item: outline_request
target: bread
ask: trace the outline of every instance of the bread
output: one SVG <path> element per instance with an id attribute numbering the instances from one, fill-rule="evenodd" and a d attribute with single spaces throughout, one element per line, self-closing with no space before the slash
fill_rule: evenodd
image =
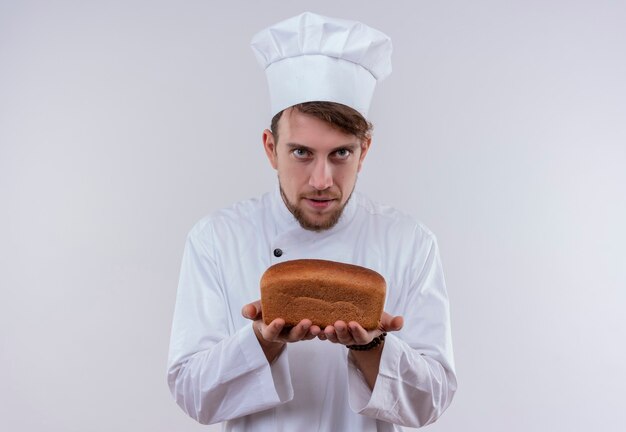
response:
<path id="1" fill-rule="evenodd" d="M 355 321 L 369 331 L 378 327 L 382 313 L 385 299 L 386 285 L 384 278 L 375 271 L 359 266 L 331 261 L 306 259 L 284 262 L 271 266 L 265 272 L 260 280 L 262 313 L 264 321 L 267 325 L 276 318 L 284 318 L 286 326 L 293 326 L 306 318 L 322 328 L 334 324 L 338 319 L 346 322 Z"/>

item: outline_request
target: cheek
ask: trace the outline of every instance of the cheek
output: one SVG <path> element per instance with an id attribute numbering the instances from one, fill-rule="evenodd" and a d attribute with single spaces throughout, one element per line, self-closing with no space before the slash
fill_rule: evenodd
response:
<path id="1" fill-rule="evenodd" d="M 334 177 L 336 182 L 341 184 L 348 185 L 355 182 L 358 171 L 358 164 L 352 164 L 348 166 L 344 166 L 337 170 Z"/>
<path id="2" fill-rule="evenodd" d="M 301 164 L 291 163 L 287 162 L 279 165 L 278 174 L 280 178 L 283 189 L 287 190 L 291 190 L 300 188 L 302 183 L 308 183 L 308 176 L 306 168 Z"/>

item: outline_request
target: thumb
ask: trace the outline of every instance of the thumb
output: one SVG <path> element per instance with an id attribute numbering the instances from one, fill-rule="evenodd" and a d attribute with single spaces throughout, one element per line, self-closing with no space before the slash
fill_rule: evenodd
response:
<path id="1" fill-rule="evenodd" d="M 261 304 L 260 299 L 251 303 L 244 305 L 242 309 L 242 315 L 246 318 L 253 320 L 260 319 L 261 317 Z"/>
<path id="2" fill-rule="evenodd" d="M 384 311 L 381 321 L 381 325 L 384 330 L 388 332 L 391 331 L 396 331 L 400 330 L 403 326 L 404 320 L 402 316 L 393 316 L 385 312 Z"/>
<path id="3" fill-rule="evenodd" d="M 402 316 L 396 316 L 391 319 L 389 331 L 397 331 L 403 328 L 404 320 Z"/>

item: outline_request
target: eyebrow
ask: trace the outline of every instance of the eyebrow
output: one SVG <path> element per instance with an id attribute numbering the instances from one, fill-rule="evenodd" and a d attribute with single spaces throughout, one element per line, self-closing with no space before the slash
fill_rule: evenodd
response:
<path id="1" fill-rule="evenodd" d="M 349 144 L 342 145 L 334 148 L 330 151 L 331 153 L 342 149 L 346 149 L 351 151 L 355 151 L 355 150 L 360 147 L 358 143 L 347 143 Z M 291 143 L 286 143 L 286 146 L 290 149 L 294 149 L 298 148 L 306 150 L 313 153 L 315 150 L 312 148 L 305 145 L 289 142 Z"/>

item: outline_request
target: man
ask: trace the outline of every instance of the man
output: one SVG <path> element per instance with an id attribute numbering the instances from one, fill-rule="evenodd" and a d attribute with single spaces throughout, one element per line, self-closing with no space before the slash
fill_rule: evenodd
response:
<path id="1" fill-rule="evenodd" d="M 448 303 L 436 240 L 431 232 L 409 216 L 374 202 L 354 191 L 357 175 L 371 145 L 371 124 L 365 119 L 375 83 L 390 73 L 391 42 L 387 36 L 362 24 L 306 13 L 279 23 L 256 35 L 252 45 L 267 74 L 274 118 L 270 129 L 263 132 L 263 145 L 271 166 L 279 173 L 277 190 L 253 200 L 247 200 L 202 219 L 189 233 L 182 264 L 169 356 L 168 383 L 177 403 L 191 416 L 202 423 L 225 422 L 225 429 L 236 431 L 396 431 L 396 425 L 417 427 L 434 422 L 450 403 L 456 388 L 450 336 Z M 289 329 L 279 317 L 266 326 L 258 300 L 260 275 L 272 264 L 299 258 L 317 258 L 360 265 L 377 271 L 385 278 L 388 289 L 380 329 L 367 332 L 358 323 L 338 321 L 322 330 L 306 319 Z"/>

